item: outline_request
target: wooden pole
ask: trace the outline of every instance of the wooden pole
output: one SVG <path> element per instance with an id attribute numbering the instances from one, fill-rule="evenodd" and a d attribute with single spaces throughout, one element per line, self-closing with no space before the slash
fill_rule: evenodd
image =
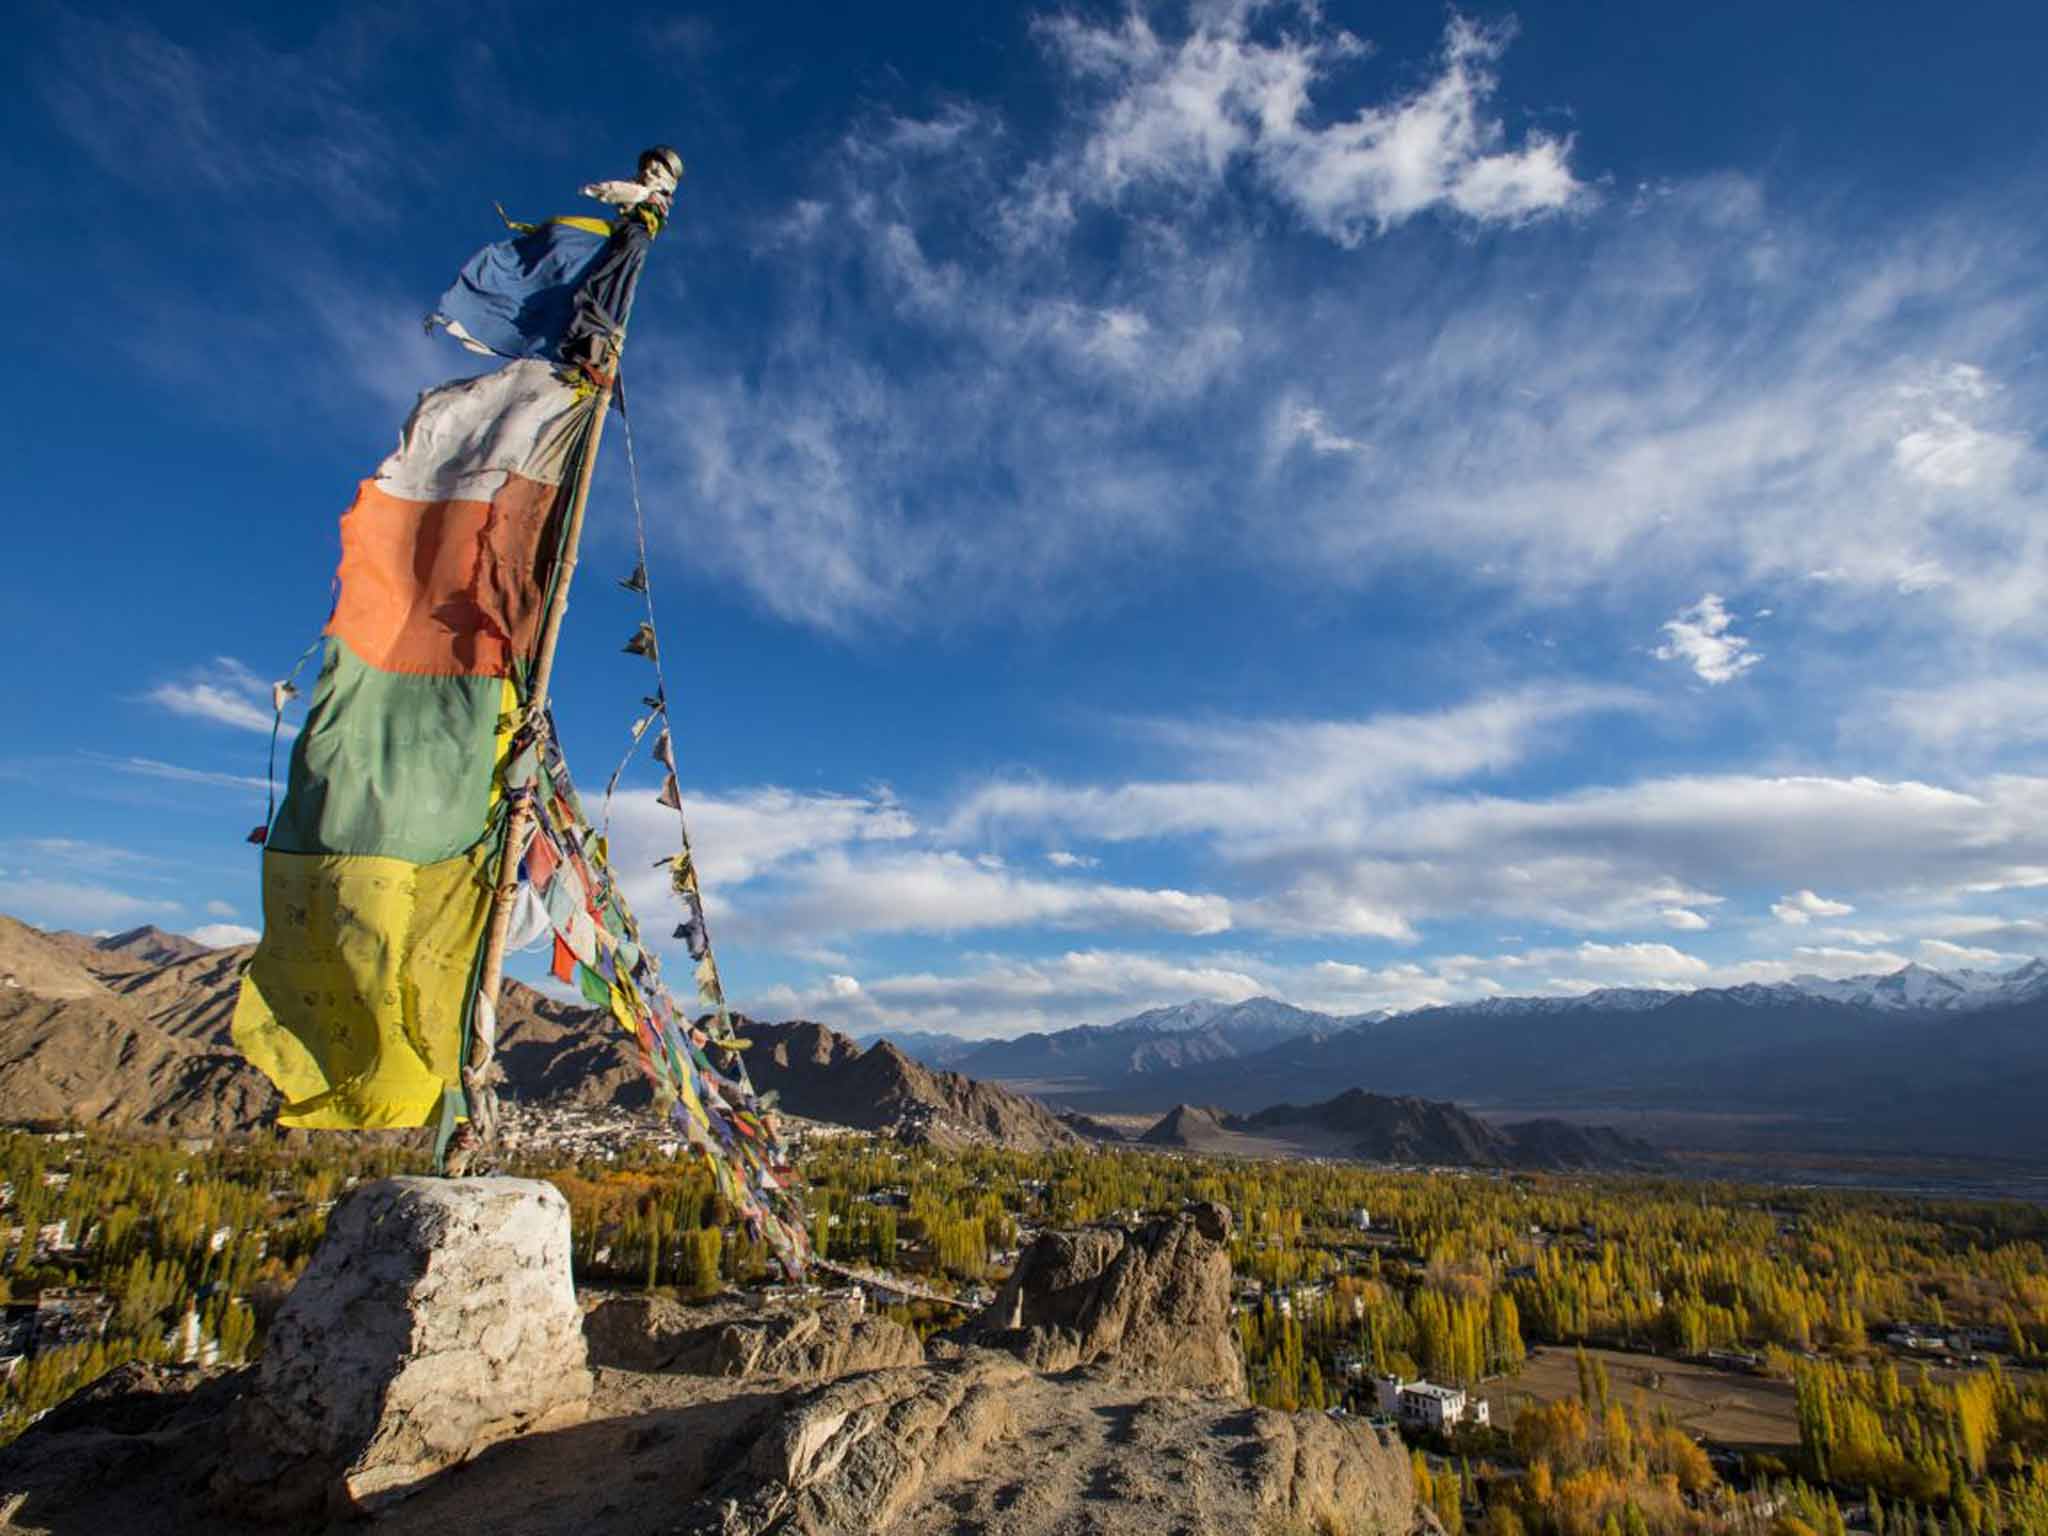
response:
<path id="1" fill-rule="evenodd" d="M 515 799 L 509 816 L 491 906 L 467 1052 L 461 1071 L 470 1120 L 450 1144 L 444 1165 L 451 1176 L 461 1176 L 478 1150 L 494 1142 L 496 1134 L 496 1096 L 488 1078 L 495 1050 L 497 1012 L 510 920 L 517 893 L 519 869 L 535 826 L 534 798 L 529 792 Z M 554 658 L 578 556 L 588 498 L 623 346 L 623 333 L 609 345 L 608 354 L 596 370 L 599 379 L 591 421 L 577 467 L 559 564 L 540 636 L 523 722 L 533 732 L 544 730 Z"/>

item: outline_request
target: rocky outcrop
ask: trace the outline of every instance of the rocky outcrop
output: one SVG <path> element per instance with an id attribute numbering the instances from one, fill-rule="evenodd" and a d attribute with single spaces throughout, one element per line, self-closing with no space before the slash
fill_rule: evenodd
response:
<path id="1" fill-rule="evenodd" d="M 1040 1372 L 1100 1363 L 1125 1378 L 1155 1387 L 1181 1387 L 1242 1397 L 1246 1384 L 1230 1316 L 1231 1274 L 1227 1245 L 1233 1222 L 1227 1207 L 1208 1202 L 1132 1230 L 1099 1228 L 1043 1233 L 1025 1250 L 996 1300 L 972 1326 L 978 1342 L 1008 1350 Z"/>
<path id="2" fill-rule="evenodd" d="M 217 1472 L 214 1486 L 226 1508 L 273 1517 L 367 1509 L 404 1497 L 419 1481 L 508 1437 L 577 1423 L 587 1412 L 592 1383 L 570 1269 L 570 1224 L 567 1203 L 552 1185 L 530 1180 L 393 1178 L 366 1185 L 335 1207 L 322 1245 L 275 1320 L 250 1390 L 240 1401 L 227 1438 L 237 1451 Z"/>
<path id="3" fill-rule="evenodd" d="M 1349 1418 L 1261 1409 L 1252 1414 L 1246 1427 L 1255 1446 L 1245 1454 L 1260 1508 L 1282 1517 L 1282 1525 L 1310 1531 L 1393 1532 L 1439 1530 L 1432 1518 L 1418 1519 L 1408 1452 L 1396 1434 Z"/>
<path id="4" fill-rule="evenodd" d="M 1032 1378 L 1020 1364 L 1000 1356 L 980 1352 L 961 1359 L 915 1370 L 877 1372 L 834 1383 L 802 1399 L 755 1442 L 742 1468 L 700 1504 L 684 1528 L 708 1536 L 753 1536 L 773 1530 L 825 1536 L 829 1533 L 888 1531 L 933 1488 L 962 1478 L 991 1445 L 1017 1428 L 1015 1396 Z"/>
<path id="5" fill-rule="evenodd" d="M 923 1364 L 926 1356 L 916 1333 L 891 1319 L 859 1315 L 844 1303 L 767 1312 L 737 1302 L 692 1308 L 661 1296 L 619 1296 L 600 1299 L 585 1315 L 585 1329 L 592 1365 L 645 1372 L 668 1371 L 713 1376 L 813 1383 L 862 1372 Z"/>
<path id="6" fill-rule="evenodd" d="M 853 1040 L 821 1024 L 800 1021 L 777 1024 L 741 1021 L 741 1031 L 753 1044 L 747 1055 L 748 1070 L 757 1089 L 778 1092 L 783 1109 L 799 1116 L 894 1134 L 901 1139 L 945 1147 L 991 1144 L 1017 1150 L 1039 1150 L 1079 1144 L 1080 1138 L 1039 1102 L 1020 1094 L 949 1071 L 934 1071 L 883 1039 L 864 1050 Z"/>
<path id="7" fill-rule="evenodd" d="M 831 1536 L 887 1531 L 893 1536 L 949 1536 L 962 1531 L 1001 1531 L 1007 1536 L 1064 1536 L 1076 1532 L 1169 1536 L 1190 1532 L 1343 1532 L 1350 1536 L 1396 1536 L 1416 1528 L 1409 1460 L 1397 1436 L 1354 1419 L 1256 1409 L 1191 1392 L 1137 1393 L 1107 1373 L 1047 1378 L 1004 1356 L 973 1348 L 957 1360 L 916 1370 L 882 1372 L 826 1387 L 786 1405 L 728 1475 L 692 1508 L 681 1527 L 695 1536 L 768 1536 L 772 1531 Z"/>

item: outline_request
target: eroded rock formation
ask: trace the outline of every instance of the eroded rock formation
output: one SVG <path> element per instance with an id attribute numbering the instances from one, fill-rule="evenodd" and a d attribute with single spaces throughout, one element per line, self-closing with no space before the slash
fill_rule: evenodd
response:
<path id="1" fill-rule="evenodd" d="M 1103 1227 L 1043 1233 L 1022 1253 L 1009 1281 L 974 1326 L 977 1341 L 1013 1352 L 1037 1371 L 1059 1371 L 1100 1362 L 1129 1379 L 1153 1387 L 1184 1387 L 1241 1398 L 1245 1391 L 1243 1367 L 1231 1324 L 1230 1211 L 1219 1204 L 1204 1204 L 1131 1230 Z"/>

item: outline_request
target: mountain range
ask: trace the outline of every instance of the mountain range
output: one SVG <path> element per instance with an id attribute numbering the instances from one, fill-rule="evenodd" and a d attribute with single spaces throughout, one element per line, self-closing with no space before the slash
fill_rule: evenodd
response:
<path id="1" fill-rule="evenodd" d="M 1059 1031 L 977 1042 L 931 1032 L 876 1032 L 860 1037 L 865 1041 L 886 1040 L 918 1058 L 995 1080 L 1056 1084 L 1165 1073 L 1200 1065 L 1235 1060 L 1308 1035 L 1332 1033 L 1385 1017 L 1384 1013 L 1334 1016 L 1303 1009 L 1271 998 L 1259 997 L 1235 1004 L 1196 1001 L 1149 1010 L 1106 1026 L 1082 1025 Z"/>
<path id="2" fill-rule="evenodd" d="M 1573 997 L 1498 998 L 1383 1015 L 1329 1016 L 1263 998 L 1227 1007 L 1199 1003 L 1149 1011 L 1124 1020 L 948 1049 L 946 1060 L 959 1071 L 1043 1095 L 1059 1107 L 1088 1114 L 1160 1112 L 1183 1102 L 1244 1114 L 1275 1103 L 1319 1100 L 1340 1087 L 1458 1101 L 1490 1118 L 1626 1116 L 1661 1144 L 1756 1150 L 1860 1151 L 2048 1159 L 2048 1122 L 2038 1113 L 2039 1084 L 2048 1080 L 2048 962 L 2037 960 L 2010 972 L 1940 971 L 1911 964 L 1891 974 L 1695 990 L 1608 989 Z"/>
<path id="3" fill-rule="evenodd" d="M 276 1092 L 234 1049 L 229 1030 L 248 946 L 218 949 L 148 926 L 105 937 L 44 932 L 0 915 L 0 1120 L 21 1123 L 66 1121 L 197 1135 L 251 1130 L 275 1114 Z M 767 1024 L 737 1020 L 753 1044 L 747 1057 L 758 1088 L 776 1090 L 791 1113 L 947 1146 L 990 1140 L 1030 1151 L 1080 1141 L 1041 1104 L 1006 1089 L 930 1068 L 884 1043 L 867 1049 L 817 1023 Z M 498 1055 L 508 1100 L 527 1105 L 646 1106 L 652 1091 L 605 1014 L 508 980 L 500 997 Z"/>
<path id="4" fill-rule="evenodd" d="M 1618 1123 L 1661 1146 L 1745 1152 L 1877 1152 L 2048 1161 L 2048 1119 L 2039 1113 L 2040 1084 L 2048 1079 L 2048 962 L 1999 973 L 1907 967 L 1887 975 L 1676 992 L 1618 988 L 1574 997 L 1497 998 L 1395 1014 L 1328 1015 L 1267 998 L 1156 1009 L 1116 1022 L 978 1043 L 940 1036 L 887 1036 L 858 1042 L 814 1022 L 746 1026 L 763 1042 L 751 1069 L 795 1114 L 934 1139 L 1048 1146 L 1115 1133 L 1087 1118 L 1213 1105 L 1219 1125 L 1356 1090 L 1391 1099 L 1454 1100 L 1485 1122 Z M 253 1127 L 274 1111 L 274 1092 L 234 1051 L 227 1032 L 246 947 L 216 950 L 152 927 L 106 937 L 46 932 L 0 916 L 0 1118 L 148 1126 L 199 1134 Z M 516 1102 L 645 1105 L 649 1090 L 633 1061 L 591 1010 L 508 982 L 501 1005 L 499 1057 Z"/>

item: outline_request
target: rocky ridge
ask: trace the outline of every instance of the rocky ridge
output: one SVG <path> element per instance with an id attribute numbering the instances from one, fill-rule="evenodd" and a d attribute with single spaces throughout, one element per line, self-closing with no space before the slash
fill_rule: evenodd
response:
<path id="1" fill-rule="evenodd" d="M 0 1120 L 144 1128 L 186 1135 L 215 1135 L 253 1130 L 273 1116 L 278 1096 L 232 1045 L 230 1026 L 249 945 L 213 950 L 182 936 L 147 927 L 108 938 L 42 931 L 0 915 Z M 1078 1138 L 1039 1103 L 1007 1089 L 925 1067 L 886 1043 L 866 1049 L 820 1024 L 739 1021 L 744 1033 L 761 1043 L 748 1057 L 758 1087 L 780 1089 L 786 1108 L 799 1115 L 948 1147 L 991 1142 L 1028 1150 L 1073 1144 Z M 498 1058 L 510 1103 L 639 1109 L 651 1101 L 647 1081 L 606 1016 L 508 979 L 499 1004 Z"/>

